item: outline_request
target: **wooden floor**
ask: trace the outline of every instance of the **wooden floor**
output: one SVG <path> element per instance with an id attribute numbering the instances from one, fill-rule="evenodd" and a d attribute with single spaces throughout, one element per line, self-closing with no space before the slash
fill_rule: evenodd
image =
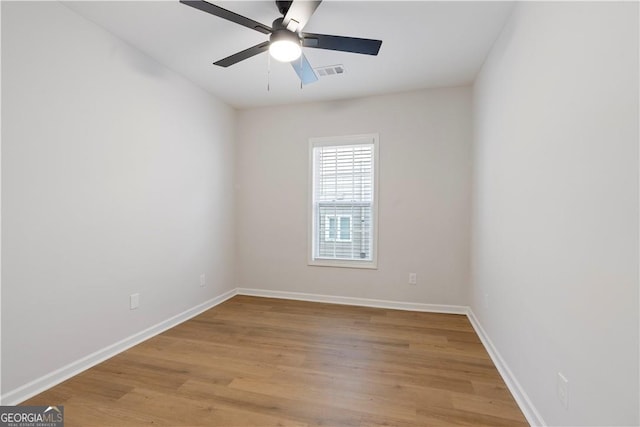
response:
<path id="1" fill-rule="evenodd" d="M 81 374 L 25 402 L 30 405 L 64 404 L 66 426 L 135 426 L 147 424 L 177 426 L 446 426 L 451 425 L 524 426 L 528 425 L 465 316 L 401 311 L 241 296 L 236 297 Z"/>

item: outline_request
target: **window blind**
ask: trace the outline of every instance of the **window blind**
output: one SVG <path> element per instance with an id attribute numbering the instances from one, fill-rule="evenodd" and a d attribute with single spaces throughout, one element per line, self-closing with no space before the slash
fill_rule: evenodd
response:
<path id="1" fill-rule="evenodd" d="M 314 248 L 313 259 L 373 261 L 374 182 L 374 144 L 370 142 L 345 145 L 319 145 L 313 147 L 313 211 L 314 225 L 313 230 Z"/>

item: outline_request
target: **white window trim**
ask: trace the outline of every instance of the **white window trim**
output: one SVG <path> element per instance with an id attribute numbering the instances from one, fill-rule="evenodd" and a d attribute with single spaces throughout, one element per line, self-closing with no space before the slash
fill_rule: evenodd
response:
<path id="1" fill-rule="evenodd" d="M 378 181 L 379 171 L 379 136 L 376 132 L 375 134 L 365 134 L 344 136 L 309 138 L 308 193 L 308 265 L 313 266 L 370 269 L 377 269 L 378 251 L 378 189 L 379 185 Z M 372 251 L 372 257 L 371 261 L 351 260 L 314 259 L 313 237 L 316 231 L 314 228 L 313 189 L 313 148 L 319 146 L 352 145 L 365 142 L 374 144 L 373 152 L 374 172 L 374 185 L 372 215 L 373 228 Z"/>

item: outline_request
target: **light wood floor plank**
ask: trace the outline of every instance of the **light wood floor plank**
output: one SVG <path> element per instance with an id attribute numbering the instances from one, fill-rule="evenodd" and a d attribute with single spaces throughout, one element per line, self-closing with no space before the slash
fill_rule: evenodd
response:
<path id="1" fill-rule="evenodd" d="M 363 427 L 398 426 L 527 426 L 526 421 L 466 317 L 461 315 L 424 313 L 242 296 L 236 297 L 137 346 L 132 348 L 25 402 L 29 405 L 64 405 L 67 426 L 134 426 L 141 425 L 178 426 L 344 426 Z"/>

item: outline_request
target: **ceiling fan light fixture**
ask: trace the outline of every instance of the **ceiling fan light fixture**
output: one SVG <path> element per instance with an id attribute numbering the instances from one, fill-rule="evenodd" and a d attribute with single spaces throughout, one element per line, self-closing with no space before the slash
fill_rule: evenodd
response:
<path id="1" fill-rule="evenodd" d="M 271 35 L 269 49 L 270 55 L 275 59 L 281 62 L 291 62 L 299 58 L 302 52 L 299 40 L 297 34 L 286 30 L 278 30 Z"/>

